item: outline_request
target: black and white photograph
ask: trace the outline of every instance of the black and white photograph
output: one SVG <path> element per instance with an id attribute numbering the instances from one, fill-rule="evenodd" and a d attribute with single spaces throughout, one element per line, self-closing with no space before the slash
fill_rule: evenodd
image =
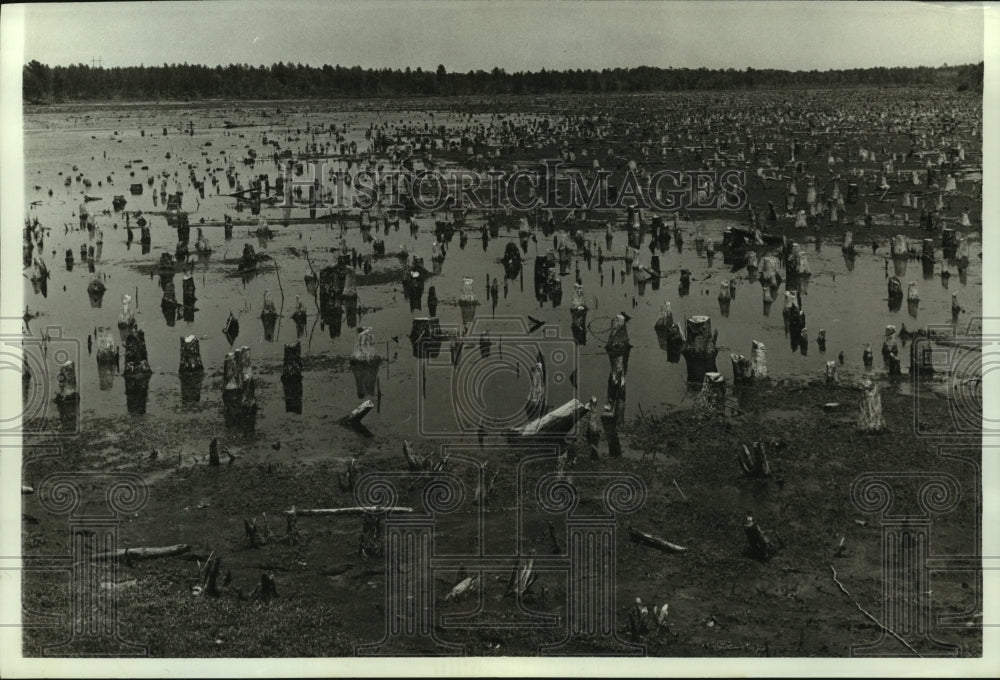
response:
<path id="1" fill-rule="evenodd" d="M 998 11 L 984 3 L 773 1 L 397 0 L 163 1 L 7 4 L 0 11 L 2 313 L 0 317 L 0 673 L 5 677 L 439 675 L 990 676 L 1000 673 L 996 570 L 1000 568 L 999 438 L 989 386 L 1000 343 L 1000 305 L 990 305 L 1000 201 L 987 190 L 999 173 Z"/>

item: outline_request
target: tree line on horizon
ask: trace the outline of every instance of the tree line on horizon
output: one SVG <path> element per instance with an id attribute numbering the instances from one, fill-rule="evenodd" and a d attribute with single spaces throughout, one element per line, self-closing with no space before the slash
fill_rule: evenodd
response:
<path id="1" fill-rule="evenodd" d="M 935 86 L 982 93 L 984 63 L 934 67 L 878 67 L 859 69 L 812 70 L 673 68 L 642 67 L 595 70 L 545 70 L 509 73 L 500 67 L 488 71 L 448 72 L 442 64 L 432 71 L 416 69 L 378 69 L 324 65 L 319 67 L 279 62 L 270 66 L 242 64 L 215 67 L 187 64 L 103 68 L 84 65 L 50 66 L 33 60 L 23 68 L 23 95 L 25 103 L 43 103 L 79 100 L 224 98 L 229 99 L 262 99 L 481 95 L 532 95 L 577 93 L 602 94 L 677 91 L 919 86 Z"/>

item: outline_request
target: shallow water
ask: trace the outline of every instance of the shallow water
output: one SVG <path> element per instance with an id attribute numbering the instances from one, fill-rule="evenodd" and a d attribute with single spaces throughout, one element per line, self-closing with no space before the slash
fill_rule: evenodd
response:
<path id="1" fill-rule="evenodd" d="M 79 256 L 81 244 L 93 245 L 86 232 L 74 231 L 83 193 L 103 199 L 86 204 L 91 213 L 110 208 L 113 195 L 125 195 L 128 210 L 155 211 L 152 194 L 165 170 L 171 175 L 166 190 L 182 189 L 195 243 L 198 220 L 253 219 L 207 182 L 203 200 L 188 180 L 189 162 L 201 178 L 233 161 L 243 178 L 278 171 L 270 161 L 249 169 L 239 163 L 249 146 L 264 155 L 263 133 L 294 150 L 305 144 L 307 136 L 260 127 L 223 130 L 222 120 L 251 120 L 240 109 L 129 108 L 123 112 L 25 114 L 26 195 L 30 216 L 51 229 L 42 251 L 51 273 L 47 299 L 26 285 L 25 304 L 44 315 L 30 323 L 34 335 L 54 324 L 81 343 L 80 384 L 84 413 L 127 414 L 123 379 L 118 375 L 101 390 L 95 354 L 87 355 L 87 337 L 98 326 L 110 326 L 115 338 L 122 294 L 136 297 L 136 320 L 145 333 L 152 370 L 147 413 L 152 416 L 203 415 L 221 420 L 221 367 L 231 347 L 221 332 L 228 312 L 240 316 L 241 331 L 234 346 L 247 345 L 260 374 L 258 431 L 329 426 L 359 403 L 353 378 L 345 364 L 331 359 L 350 356 L 356 335 L 346 319 L 337 338 L 317 323 L 317 309 L 304 284 L 310 266 L 300 252 L 306 247 L 314 270 L 334 262 L 342 231 L 322 224 L 280 226 L 281 210 L 261 207 L 277 235 L 263 246 L 250 227 L 235 227 L 233 239 L 225 242 L 221 227 L 204 228 L 213 252 L 207 261 L 196 261 L 193 271 L 198 301 L 193 320 L 168 325 L 160 309 L 160 277 L 143 272 L 176 246 L 176 237 L 163 216 L 149 216 L 153 248 L 144 256 L 137 240 L 128 246 L 122 214 L 96 215 L 105 237 L 97 271 L 109 276 L 101 309 L 91 307 L 85 288 L 92 278 Z M 917 308 L 889 311 L 886 298 L 887 242 L 873 254 L 861 232 L 855 232 L 859 253 L 849 268 L 837 239 L 824 239 L 812 232 L 799 239 L 813 273 L 801 297 L 810 335 L 807 352 L 791 348 L 781 314 L 784 286 L 765 315 L 761 286 L 723 263 L 720 252 L 711 261 L 695 249 L 695 228 L 717 244 L 727 223 L 717 220 L 680 223 L 685 245 L 658 252 L 665 279 L 638 290 L 631 274 L 623 276 L 626 232 L 616 231 L 609 261 L 578 264 L 589 308 L 587 345 L 576 347 L 569 330 L 573 274 L 562 277 L 563 295 L 559 308 L 535 300 L 533 280 L 534 257 L 552 245 L 539 231 L 526 252 L 521 281 L 511 281 L 493 311 L 486 282 L 504 274 L 498 259 L 516 232 L 504 228 L 484 249 L 476 216 L 464 249 L 454 237 L 440 272 L 426 283 L 423 311 L 411 312 L 398 282 L 358 286 L 361 314 L 356 325 L 375 328 L 376 345 L 389 360 L 380 371 L 381 403 L 365 423 L 380 434 L 408 437 L 458 434 L 457 413 L 473 428 L 480 415 L 518 420 L 529 386 L 528 365 L 539 350 L 547 357 L 550 405 L 559 405 L 575 394 L 604 401 L 609 362 L 602 348 L 614 314 L 625 311 L 633 350 L 629 359 L 627 417 L 691 399 L 684 361 L 669 363 L 652 329 L 662 303 L 670 302 L 677 323 L 695 314 L 708 315 L 718 333 L 718 369 L 731 381 L 730 352 L 749 354 L 751 340 L 764 342 L 771 376 L 822 375 L 825 363 L 844 352 L 843 372 L 861 371 L 863 345 L 870 343 L 876 355 L 875 370 L 885 373 L 879 353 L 885 325 L 916 327 L 951 323 L 950 296 L 954 292 L 971 317 L 980 306 L 982 279 L 978 243 L 973 244 L 967 275 L 940 278 L 941 262 L 926 279 L 919 260 L 910 261 L 901 282 L 917 281 L 921 299 Z M 465 275 L 473 277 L 481 323 L 493 318 L 536 319 L 559 325 L 558 337 L 543 338 L 544 328 L 519 339 L 508 336 L 486 361 L 478 361 L 478 328 L 465 354 L 457 384 L 480 395 L 456 396 L 447 347 L 421 373 L 408 339 L 412 316 L 426 314 L 426 290 L 433 284 L 441 302 L 437 312 L 443 325 L 462 323 L 457 301 Z M 384 115 L 370 112 L 321 113 L 286 108 L 281 128 L 329 123 L 348 124 L 347 140 L 364 146 L 364 129 L 371 121 L 456 123 L 470 118 L 438 111 Z M 310 315 L 301 341 L 306 367 L 301 414 L 286 413 L 279 376 L 284 344 L 298 339 L 290 316 L 300 294 Z M 178 374 L 180 336 L 198 335 L 206 373 L 199 403 L 182 404 Z M 389 254 L 403 247 L 430 265 L 435 216 L 424 214 L 416 238 L 406 228 L 381 234 Z M 244 283 L 223 259 L 239 258 L 244 242 L 271 255 L 279 270 L 269 264 Z M 266 289 L 284 314 L 272 341 L 265 341 L 259 313 Z M 717 297 L 722 280 L 738 281 L 728 315 L 722 315 Z M 348 247 L 371 253 L 355 222 L 344 234 Z M 678 273 L 683 267 L 693 272 L 689 294 L 678 293 Z M 396 257 L 375 261 L 375 271 L 403 267 Z M 77 180 L 65 188 L 63 178 L 80 173 L 92 181 L 90 189 Z M 67 248 L 72 249 L 77 263 L 67 272 L 62 259 Z M 642 264 L 650 264 L 648 231 L 640 251 Z M 815 343 L 819 329 L 827 331 L 825 353 Z M 144 194 L 132 197 L 127 186 L 142 181 Z M 912 224 L 899 232 L 919 240 L 921 232 Z M 587 236 L 604 247 L 603 230 Z M 190 120 L 196 125 L 193 137 L 181 132 Z M 180 270 L 173 279 L 181 300 Z M 111 174 L 114 185 L 96 185 Z M 148 176 L 157 176 L 154 188 L 145 184 Z"/>

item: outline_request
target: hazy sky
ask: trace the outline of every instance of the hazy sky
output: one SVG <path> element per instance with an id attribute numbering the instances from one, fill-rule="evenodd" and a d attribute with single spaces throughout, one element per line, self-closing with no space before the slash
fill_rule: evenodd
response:
<path id="1" fill-rule="evenodd" d="M 566 0 L 405 0 L 331 1 L 299 0 L 216 0 L 201 2 L 161 2 L 30 4 L 26 10 L 25 61 L 35 59 L 48 64 L 89 63 L 99 57 L 105 66 L 173 63 L 226 64 L 231 63 L 270 64 L 280 61 L 305 64 L 434 69 L 440 62 L 450 70 L 490 69 L 497 65 L 507 70 L 626 67 L 641 65 L 673 67 L 817 69 L 977 62 L 983 59 L 983 12 L 979 4 L 888 2 L 613 2 Z"/>

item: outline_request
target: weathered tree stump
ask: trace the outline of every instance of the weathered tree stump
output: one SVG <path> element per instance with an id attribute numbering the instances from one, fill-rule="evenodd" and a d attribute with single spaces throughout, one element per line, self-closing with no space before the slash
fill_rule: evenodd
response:
<path id="1" fill-rule="evenodd" d="M 462 290 L 459 296 L 458 301 L 461 312 L 463 325 L 467 327 L 471 325 L 475 318 L 476 314 L 476 308 L 479 303 L 473 289 L 474 282 L 472 278 L 464 275 L 462 283 Z"/>
<path id="2" fill-rule="evenodd" d="M 614 414 L 618 425 L 624 424 L 624 417 L 626 398 L 626 373 L 624 367 L 624 358 L 619 356 L 614 359 L 612 367 L 609 373 L 607 389 L 607 403 Z"/>
<path id="3" fill-rule="evenodd" d="M 873 365 L 873 352 L 870 344 L 866 344 L 865 348 L 863 352 L 863 363 L 866 369 L 871 369 Z"/>
<path id="4" fill-rule="evenodd" d="M 572 303 L 570 308 L 571 320 L 571 331 L 576 343 L 581 346 L 586 345 L 587 333 L 587 318 L 588 308 L 585 302 L 583 288 L 582 284 L 576 283 L 574 287 Z"/>
<path id="5" fill-rule="evenodd" d="M 760 282 L 767 287 L 774 289 L 780 285 L 782 279 L 778 271 L 779 261 L 774 255 L 766 255 L 761 260 L 759 278 Z"/>
<path id="6" fill-rule="evenodd" d="M 374 333 L 372 327 L 366 327 L 359 332 L 356 341 L 354 351 L 350 359 L 350 366 L 355 378 L 357 397 L 361 399 L 376 399 L 378 395 L 378 376 L 382 358 L 375 349 L 374 342 Z"/>
<path id="7" fill-rule="evenodd" d="M 77 388 L 77 379 L 75 362 L 68 360 L 59 366 L 58 385 L 54 401 L 63 403 L 76 402 L 81 398 Z"/>
<path id="8" fill-rule="evenodd" d="M 745 444 L 737 455 L 739 464 L 744 474 L 751 477 L 764 478 L 770 476 L 771 472 L 770 466 L 766 456 L 765 446 L 762 441 L 755 441 L 749 449 Z"/>
<path id="9" fill-rule="evenodd" d="M 747 554 L 753 558 L 762 561 L 767 561 L 776 554 L 777 548 L 763 532 L 755 522 L 752 516 L 747 515 L 744 522 L 744 530 L 748 543 Z"/>
<path id="10" fill-rule="evenodd" d="M 909 248 L 907 239 L 905 235 L 898 234 L 891 238 L 890 251 L 892 257 L 909 257 Z"/>
<path id="11" fill-rule="evenodd" d="M 265 602 L 269 602 L 278 596 L 275 579 L 273 573 L 266 572 L 261 574 L 260 593 L 260 599 Z"/>
<path id="12" fill-rule="evenodd" d="M 199 339 L 194 335 L 189 335 L 180 338 L 180 358 L 179 373 L 185 373 L 200 372 L 204 370 L 200 352 Z"/>
<path id="13" fill-rule="evenodd" d="M 827 384 L 834 384 L 839 382 L 838 369 L 837 363 L 834 361 L 828 361 L 825 365 L 825 378 Z"/>
<path id="14" fill-rule="evenodd" d="M 922 240 L 922 245 L 921 256 L 924 261 L 934 262 L 936 259 L 933 239 L 928 238 Z"/>
<path id="15" fill-rule="evenodd" d="M 865 378 L 862 384 L 862 397 L 860 402 L 859 415 L 857 423 L 858 430 L 862 432 L 873 433 L 881 432 L 887 427 L 882 410 L 881 397 L 877 385 L 869 378 Z"/>
<path id="16" fill-rule="evenodd" d="M 716 346 L 717 332 L 712 331 L 710 318 L 706 316 L 692 316 L 687 321 L 686 343 L 682 353 L 686 361 L 688 382 L 701 383 L 706 373 L 716 371 L 716 356 L 718 351 Z"/>
<path id="17" fill-rule="evenodd" d="M 748 384 L 753 382 L 751 371 L 751 362 L 745 355 L 734 353 L 730 354 L 732 364 L 733 378 L 734 384 Z"/>
<path id="18" fill-rule="evenodd" d="M 269 290 L 265 290 L 260 317 L 262 322 L 264 338 L 268 342 L 273 341 L 274 332 L 278 317 L 278 312 Z"/>
<path id="19" fill-rule="evenodd" d="M 544 415 L 547 407 L 546 398 L 545 372 L 542 364 L 536 361 L 529 369 L 529 392 L 528 397 L 525 403 L 525 412 L 528 418 L 532 420 L 536 420 Z"/>
<path id="20" fill-rule="evenodd" d="M 92 308 L 101 308 L 103 303 L 103 297 L 107 288 L 100 277 L 94 277 L 88 285 L 87 292 Z"/>
<path id="21" fill-rule="evenodd" d="M 697 398 L 695 404 L 697 410 L 706 415 L 725 414 L 726 385 L 725 378 L 718 372 L 705 372 L 703 380 L 702 388 Z"/>
<path id="22" fill-rule="evenodd" d="M 283 382 L 301 381 L 302 377 L 303 365 L 301 357 L 301 346 L 298 341 L 292 344 L 285 344 L 284 349 L 283 362 L 281 378 Z"/>
<path id="23" fill-rule="evenodd" d="M 101 326 L 97 328 L 96 338 L 97 352 L 97 361 L 99 366 L 104 366 L 117 364 L 119 357 L 117 345 L 112 335 L 111 329 Z"/>
<path id="24" fill-rule="evenodd" d="M 766 358 L 766 346 L 761 342 L 755 340 L 751 342 L 750 364 L 750 375 L 752 379 L 756 381 L 766 378 L 768 374 Z"/>
<path id="25" fill-rule="evenodd" d="M 183 304 L 187 307 L 193 308 L 197 299 L 196 297 L 195 282 L 192 275 L 188 274 L 183 277 L 182 282 L 182 290 Z"/>
<path id="26" fill-rule="evenodd" d="M 618 433 L 617 418 L 613 409 L 605 406 L 600 418 L 605 437 L 608 443 L 609 453 L 609 457 L 616 458 L 621 457 L 622 453 L 621 445 Z"/>
<path id="27" fill-rule="evenodd" d="M 227 354 L 224 363 L 223 396 L 224 414 L 227 425 L 238 426 L 251 433 L 255 426 L 256 417 L 258 406 L 255 396 L 255 381 L 250 360 L 250 349 L 244 346 L 231 353 Z"/>
<path id="28" fill-rule="evenodd" d="M 628 360 L 631 348 L 626 324 L 628 319 L 624 313 L 618 313 L 612 320 L 612 324 L 609 337 L 605 346 L 605 350 L 609 358 L 610 363 L 614 368 L 616 359 L 621 358 L 623 371 L 627 374 L 628 366 Z"/>
<path id="29" fill-rule="evenodd" d="M 411 329 L 409 336 L 415 358 L 438 358 L 442 342 L 442 335 L 439 321 L 437 317 L 413 317 Z"/>

